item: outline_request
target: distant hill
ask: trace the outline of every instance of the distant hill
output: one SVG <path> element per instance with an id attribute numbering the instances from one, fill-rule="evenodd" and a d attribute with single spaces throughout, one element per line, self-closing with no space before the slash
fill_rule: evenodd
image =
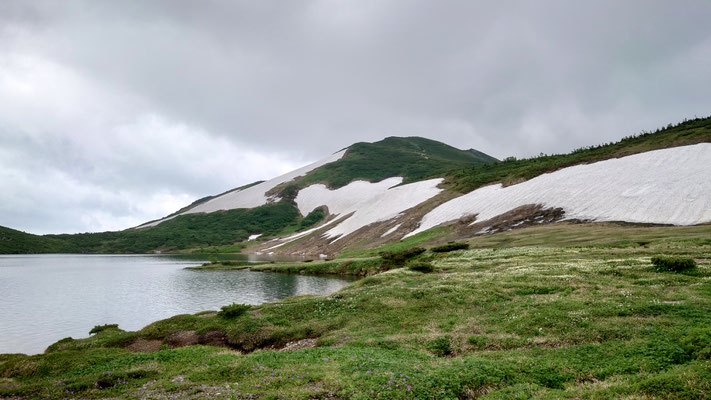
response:
<path id="1" fill-rule="evenodd" d="M 276 236 L 301 232 L 323 221 L 327 216 L 323 209 L 318 207 L 304 214 L 300 213 L 295 201 L 300 190 L 316 182 L 325 183 L 332 188 L 342 187 L 356 180 L 375 182 L 388 178 L 401 177 L 397 183 L 412 182 L 474 164 L 496 162 L 496 159 L 478 151 L 464 151 L 434 140 L 416 137 L 390 137 L 375 143 L 357 143 L 316 163 L 265 182 L 261 181 L 230 190 L 218 195 L 204 197 L 162 219 L 145 223 L 136 229 L 114 232 L 30 236 L 37 244 L 44 240 L 67 252 L 112 253 L 142 253 L 156 251 L 166 252 L 202 248 L 217 249 L 222 246 L 231 251 L 238 251 L 251 235 Z M 5 252 L 22 252 L 33 247 L 29 245 L 21 249 L 6 247 Z"/>
<path id="2" fill-rule="evenodd" d="M 417 137 L 390 137 L 374 143 L 356 143 L 315 163 L 267 181 L 258 182 L 201 199 L 164 218 L 125 231 L 66 235 L 35 236 L 7 229 L 6 240 L 0 252 L 88 252 L 121 253 L 163 251 L 234 252 L 239 250 L 291 254 L 357 254 L 360 249 L 396 246 L 399 242 L 411 244 L 429 240 L 451 240 L 569 219 L 581 221 L 620 221 L 657 224 L 691 224 L 711 222 L 711 118 L 703 118 L 628 137 L 618 142 L 582 148 L 567 154 L 548 155 L 520 160 L 509 158 L 501 161 L 473 149 L 461 150 L 433 140 Z"/>
<path id="3" fill-rule="evenodd" d="M 65 241 L 49 237 L 30 234 L 9 228 L 0 226 L 0 254 L 17 254 L 40 253 L 74 253 L 80 251 L 77 247 Z"/>

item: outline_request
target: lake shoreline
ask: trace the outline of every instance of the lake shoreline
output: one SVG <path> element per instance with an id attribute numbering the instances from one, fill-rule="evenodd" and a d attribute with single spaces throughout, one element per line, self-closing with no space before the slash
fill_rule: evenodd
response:
<path id="1" fill-rule="evenodd" d="M 64 337 L 84 338 L 93 326 L 114 323 L 127 330 L 138 330 L 156 321 L 176 315 L 217 309 L 231 303 L 259 304 L 297 295 L 330 293 L 351 282 L 344 276 L 332 276 L 265 274 L 248 271 L 217 271 L 207 274 L 185 268 L 204 264 L 205 258 L 162 255 L 43 255 L 7 255 L 0 257 L 0 308 L 3 312 L 3 322 L 0 326 L 0 352 L 35 354 L 41 353 L 51 344 Z"/>
<path id="2" fill-rule="evenodd" d="M 350 258 L 287 262 L 280 262 L 276 261 L 266 262 L 221 261 L 206 263 L 200 266 L 190 267 L 186 267 L 186 269 L 193 270 L 209 270 L 218 271 L 241 270 L 247 270 L 255 272 L 268 272 L 305 275 L 331 275 L 340 276 L 363 277 L 374 275 L 391 269 L 398 266 L 389 264 L 380 257 L 365 257 L 361 258 Z"/>
<path id="3" fill-rule="evenodd" d="M 577 225 L 539 228 L 525 240 L 538 240 L 539 246 L 483 248 L 447 252 L 404 250 L 400 253 L 382 252 L 380 257 L 299 263 L 269 263 L 252 267 L 258 270 L 291 274 L 251 274 L 271 277 L 300 278 L 299 272 L 370 274 L 327 295 L 298 295 L 253 306 L 223 307 L 224 312 L 206 311 L 163 318 L 135 331 L 106 327 L 87 339 L 58 341 L 40 356 L 0 355 L 0 397 L 21 398 L 273 398 L 313 399 L 318 398 L 488 398 L 705 398 L 711 391 L 711 268 L 707 227 L 680 235 L 676 229 L 646 228 L 629 235 L 612 237 L 607 229 L 597 231 L 602 242 L 592 243 L 587 230 L 584 244 L 570 242 Z M 697 265 L 692 270 L 674 272 L 655 269 L 653 259 L 661 255 L 693 260 Z M 517 232 L 468 241 L 472 247 L 478 242 L 520 237 Z M 386 264 L 405 254 L 418 257 L 401 264 Z M 235 275 L 244 271 L 216 271 L 199 276 Z"/>

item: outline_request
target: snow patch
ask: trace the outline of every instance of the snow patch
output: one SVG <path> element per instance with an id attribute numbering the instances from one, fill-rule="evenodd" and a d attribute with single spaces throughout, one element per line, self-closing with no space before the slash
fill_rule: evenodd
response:
<path id="1" fill-rule="evenodd" d="M 329 225 L 336 221 L 334 220 L 327 222 L 326 224 L 309 229 L 283 238 L 275 238 L 269 242 L 280 241 L 280 243 L 274 246 L 268 248 L 265 250 L 271 250 L 280 247 L 297 239 L 307 235 L 328 225 Z"/>
<path id="2" fill-rule="evenodd" d="M 251 235 L 248 237 L 248 241 L 251 241 L 256 239 L 260 237 L 261 236 L 263 235 L 261 234 L 253 234 L 255 235 Z"/>
<path id="3" fill-rule="evenodd" d="M 403 177 L 392 177 L 373 183 L 360 180 L 354 181 L 343 187 L 333 190 L 328 189 L 324 184 L 317 184 L 311 185 L 299 191 L 295 201 L 302 215 L 305 216 L 318 207 L 326 205 L 330 214 L 338 215 L 347 213 L 346 211 L 351 210 L 358 204 L 368 201 L 378 195 L 403 182 Z"/>
<path id="4" fill-rule="evenodd" d="M 266 196 L 266 192 L 283 183 L 291 181 L 321 166 L 338 160 L 342 158 L 347 150 L 342 150 L 328 157 L 283 175 L 250 187 L 240 190 L 236 190 L 222 195 L 198 205 L 178 215 L 197 213 L 209 213 L 222 210 L 226 210 L 242 208 L 253 208 L 266 204 L 271 200 L 279 200 L 274 198 L 272 199 Z M 176 217 L 174 216 L 143 225 L 139 227 L 151 227 L 167 220 Z"/>
<path id="5" fill-rule="evenodd" d="M 388 220 L 396 217 L 406 210 L 415 206 L 433 197 L 442 191 L 438 186 L 444 179 L 439 178 L 393 187 L 402 181 L 403 177 L 393 177 L 375 183 L 356 181 L 338 189 L 332 190 L 321 184 L 315 184 L 301 190 L 295 200 L 302 215 L 306 215 L 314 209 L 321 206 L 327 206 L 330 213 L 336 216 L 327 223 L 282 239 L 281 243 L 265 250 L 271 250 L 284 245 L 322 228 L 334 226 L 322 235 L 332 240 L 328 244 L 333 243 L 363 227 L 376 222 Z M 352 214 L 345 219 L 341 217 Z"/>
<path id="6" fill-rule="evenodd" d="M 702 143 L 694 145 L 651 151 L 624 157 L 569 167 L 508 187 L 499 184 L 483 187 L 442 204 L 424 216 L 418 228 L 404 237 L 410 236 L 446 222 L 477 214 L 477 222 L 485 221 L 523 205 L 540 204 L 547 208 L 562 207 L 567 219 L 687 225 L 697 224 L 711 221 L 711 143 Z"/>
<path id="7" fill-rule="evenodd" d="M 402 212 L 419 204 L 433 197 L 443 190 L 437 187 L 443 180 L 442 177 L 390 188 L 379 193 L 375 193 L 368 199 L 343 208 L 337 207 L 342 215 L 354 213 L 349 217 L 325 233 L 325 236 L 331 238 L 339 236 L 334 242 L 344 237 L 363 227 L 376 222 L 388 220 L 399 216 Z M 351 192 L 353 196 L 357 196 L 356 191 L 359 187 L 349 185 L 334 191 L 321 192 L 323 203 L 331 209 L 330 198 L 344 198 L 343 193 L 334 193 L 339 191 Z"/>
<path id="8" fill-rule="evenodd" d="M 402 224 L 401 223 L 392 227 L 385 232 L 381 235 L 381 238 L 383 238 L 396 231 Z"/>
<path id="9" fill-rule="evenodd" d="M 208 213 L 221 210 L 258 207 L 267 203 L 269 199 L 264 193 L 283 183 L 288 182 L 313 170 L 325 164 L 339 160 L 344 155 L 345 149 L 326 158 L 291 172 L 245 189 L 228 193 L 210 200 L 195 207 L 184 213 Z"/>

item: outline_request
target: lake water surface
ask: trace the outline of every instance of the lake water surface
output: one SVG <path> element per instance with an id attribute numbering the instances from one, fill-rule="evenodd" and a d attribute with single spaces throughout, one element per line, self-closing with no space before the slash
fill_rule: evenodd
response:
<path id="1" fill-rule="evenodd" d="M 137 330 L 157 320 L 184 313 L 193 313 L 205 310 L 218 310 L 221 306 L 233 303 L 258 304 L 301 294 L 329 294 L 350 283 L 350 279 L 242 271 L 217 271 L 187 270 L 183 268 L 203 264 L 204 258 L 164 255 L 0 255 L 0 353 L 41 353 L 51 344 L 64 337 L 87 337 L 92 326 L 116 322 L 123 330 Z"/>

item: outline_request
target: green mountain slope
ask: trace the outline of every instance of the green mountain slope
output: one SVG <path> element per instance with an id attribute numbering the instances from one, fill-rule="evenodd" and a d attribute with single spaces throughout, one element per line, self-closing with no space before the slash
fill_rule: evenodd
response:
<path id="1" fill-rule="evenodd" d="M 0 226 L 0 254 L 16 254 L 39 253 L 68 253 L 79 252 L 78 248 L 67 242 L 59 239 L 30 234 L 9 228 Z"/>
<path id="2" fill-rule="evenodd" d="M 338 188 L 346 185 L 354 180 L 361 179 L 369 181 L 379 181 L 388 177 L 401 176 L 405 178 L 404 184 L 432 177 L 441 176 L 448 171 L 472 165 L 484 164 L 496 162 L 495 158 L 474 150 L 464 151 L 434 140 L 418 137 L 389 137 L 377 142 L 371 143 L 361 142 L 354 144 L 348 148 L 346 155 L 341 159 L 335 162 L 327 164 L 313 171 L 298 181 L 298 187 L 304 187 L 314 183 L 325 183 L 332 188 Z"/>
<path id="3" fill-rule="evenodd" d="M 274 235 L 290 225 L 297 225 L 301 218 L 295 206 L 285 201 L 249 209 L 237 209 L 206 214 L 193 214 L 181 215 L 151 228 L 135 229 L 113 232 L 52 235 L 47 237 L 55 240 L 59 240 L 82 252 L 101 253 L 144 253 L 157 250 L 168 251 L 225 245 L 245 240 L 250 234 L 261 233 L 268 235 Z"/>
<path id="4" fill-rule="evenodd" d="M 705 142 L 711 142 L 711 117 L 689 120 L 675 125 L 671 124 L 654 132 L 645 132 L 641 134 L 627 137 L 615 143 L 606 144 L 581 148 L 567 154 L 544 155 L 539 157 L 517 160 L 513 158 L 509 158 L 501 162 L 471 165 L 448 174 L 446 182 L 451 188 L 464 194 L 480 187 L 496 183 L 502 183 L 506 185 L 516 183 L 533 178 L 539 175 L 577 164 L 589 163 L 659 149 Z"/>

